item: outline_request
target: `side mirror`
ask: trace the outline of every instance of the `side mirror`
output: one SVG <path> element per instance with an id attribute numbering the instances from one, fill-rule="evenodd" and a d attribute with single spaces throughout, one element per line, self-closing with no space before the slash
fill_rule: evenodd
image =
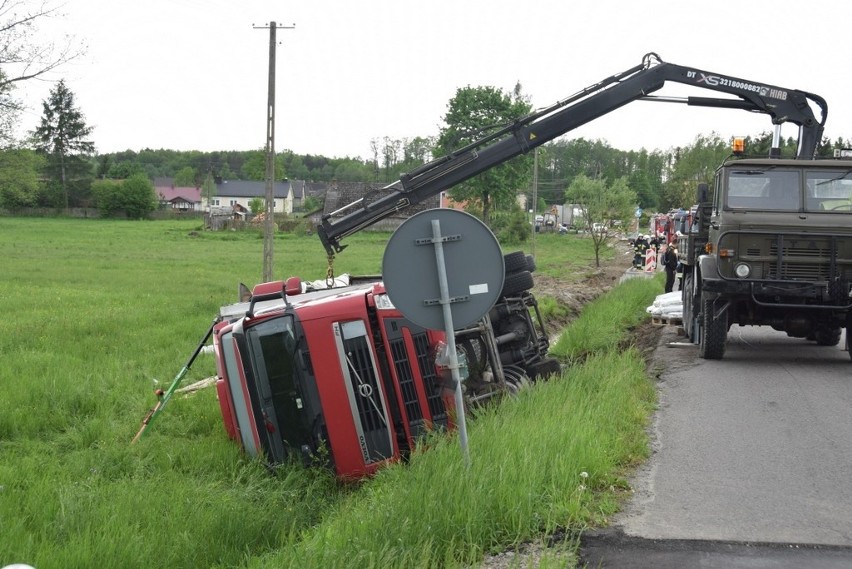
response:
<path id="1" fill-rule="evenodd" d="M 708 185 L 706 183 L 698 184 L 696 196 L 697 202 L 700 204 L 707 203 L 708 199 L 709 189 Z"/>

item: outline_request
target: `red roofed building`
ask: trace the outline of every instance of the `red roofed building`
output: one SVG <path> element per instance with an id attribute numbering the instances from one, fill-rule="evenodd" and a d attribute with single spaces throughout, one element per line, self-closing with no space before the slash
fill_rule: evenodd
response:
<path id="1" fill-rule="evenodd" d="M 170 208 L 181 211 L 201 211 L 201 188 L 191 187 L 156 186 L 155 189 L 161 208 Z"/>

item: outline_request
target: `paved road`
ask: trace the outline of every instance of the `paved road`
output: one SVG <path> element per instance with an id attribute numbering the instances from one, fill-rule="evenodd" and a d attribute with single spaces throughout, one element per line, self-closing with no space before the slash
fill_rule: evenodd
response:
<path id="1" fill-rule="evenodd" d="M 700 555 L 694 564 L 682 559 L 671 567 L 852 567 L 852 363 L 847 352 L 841 347 L 822 347 L 764 327 L 731 328 L 725 359 L 718 361 L 699 360 L 697 350 L 668 326 L 655 355 L 666 371 L 660 377 L 660 408 L 653 427 L 654 454 L 633 482 L 635 497 L 615 523 L 615 529 L 606 536 L 590 536 L 584 545 L 589 562 L 604 559 L 603 567 L 639 567 L 638 558 L 626 565 L 618 563 L 615 552 L 645 551 L 639 558 L 652 559 L 651 550 L 661 554 L 716 551 L 730 557 L 716 566 Z M 742 546 L 743 560 L 752 564 L 736 565 L 731 561 Z M 609 539 L 610 562 L 593 552 L 606 550 Z M 795 556 L 805 552 L 817 555 L 805 561 Z M 657 559 L 647 567 L 667 567 Z M 778 564 L 776 557 L 788 560 L 788 565 Z M 755 564 L 756 559 L 772 564 Z"/>

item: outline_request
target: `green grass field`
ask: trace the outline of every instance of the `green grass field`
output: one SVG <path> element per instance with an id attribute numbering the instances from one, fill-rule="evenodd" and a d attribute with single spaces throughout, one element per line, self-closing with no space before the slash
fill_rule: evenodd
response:
<path id="1" fill-rule="evenodd" d="M 476 412 L 470 423 L 471 468 L 462 467 L 457 441 L 451 436 L 437 437 L 407 465 L 389 468 L 361 486 L 342 486 L 326 472 L 282 467 L 273 476 L 261 462 L 247 458 L 226 438 L 213 388 L 174 398 L 137 444 L 129 444 L 154 401 L 153 388 L 167 388 L 201 339 L 221 305 L 236 301 L 238 283 L 255 284 L 261 277 L 262 239 L 258 233 L 202 232 L 197 221 L 130 222 L 126 221 L 0 218 L 0 362 L 0 565 L 25 562 L 40 569 L 86 567 L 396 567 L 475 566 L 484 553 L 505 550 L 556 532 L 572 536 L 587 526 L 605 524 L 625 490 L 624 474 L 648 453 L 644 429 L 654 404 L 654 391 L 639 354 L 629 349 L 609 354 L 614 342 L 623 341 L 658 292 L 659 284 L 643 279 L 630 280 L 587 309 L 574 326 L 583 326 L 581 334 L 565 333 L 553 353 L 574 363 L 562 378 L 541 384 L 496 407 Z M 307 280 L 325 278 L 327 262 L 318 238 L 278 235 L 275 240 L 275 278 L 297 275 Z M 543 273 L 581 275 L 593 256 L 587 240 L 543 234 L 536 239 L 536 264 Z M 380 273 L 382 252 L 389 234 L 362 233 L 348 240 L 350 248 L 337 256 L 334 273 Z M 183 384 L 216 374 L 212 356 L 200 355 Z M 571 540 L 547 553 L 554 566 L 564 566 L 573 546 Z"/>

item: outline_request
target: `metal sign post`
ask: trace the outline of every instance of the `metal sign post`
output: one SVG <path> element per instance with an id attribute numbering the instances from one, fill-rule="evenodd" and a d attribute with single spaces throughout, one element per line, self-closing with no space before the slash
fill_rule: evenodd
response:
<path id="1" fill-rule="evenodd" d="M 504 283 L 505 271 L 503 255 L 496 238 L 487 226 L 470 214 L 450 209 L 435 209 L 421 212 L 406 220 L 394 233 L 388 243 L 383 257 L 383 281 L 391 302 L 412 323 L 434 330 L 444 330 L 446 337 L 448 367 L 452 375 L 456 412 L 456 421 L 466 467 L 470 464 L 462 382 L 467 378 L 460 370 L 465 369 L 464 353 L 458 354 L 454 329 L 470 326 L 486 316 L 498 298 Z"/>
<path id="2" fill-rule="evenodd" d="M 443 247 L 443 238 L 441 234 L 440 221 L 434 218 L 431 222 L 432 228 L 432 242 L 434 246 L 438 280 L 440 291 L 440 303 L 442 307 L 448 350 L 449 366 L 455 387 L 456 420 L 460 438 L 460 444 L 466 467 L 470 467 L 470 460 L 461 380 L 457 355 L 450 296 Z"/>

